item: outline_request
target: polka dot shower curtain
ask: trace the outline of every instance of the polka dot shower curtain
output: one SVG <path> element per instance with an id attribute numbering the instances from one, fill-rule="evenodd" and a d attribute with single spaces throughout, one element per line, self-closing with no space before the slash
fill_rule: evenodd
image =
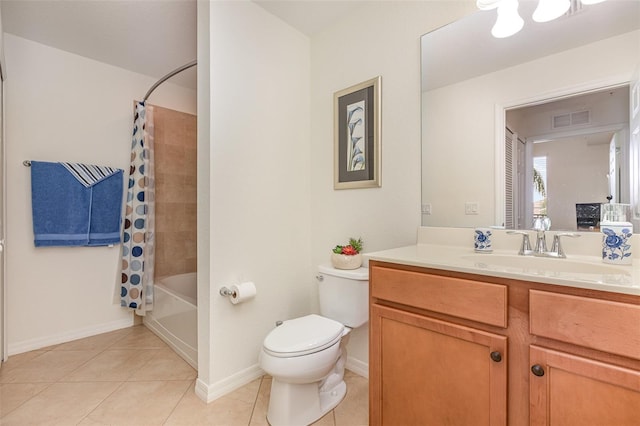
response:
<path id="1" fill-rule="evenodd" d="M 153 107 L 145 105 L 145 102 L 136 102 L 132 141 L 131 159 L 129 173 L 127 199 L 124 222 L 122 244 L 122 265 L 121 306 L 135 309 L 140 316 L 152 309 L 153 299 L 154 257 L 155 187 L 153 153 Z"/>

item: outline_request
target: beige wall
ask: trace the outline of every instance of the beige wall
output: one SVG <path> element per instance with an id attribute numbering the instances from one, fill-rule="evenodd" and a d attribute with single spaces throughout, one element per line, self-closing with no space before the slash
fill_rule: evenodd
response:
<path id="1" fill-rule="evenodd" d="M 309 313 L 313 274 L 310 265 L 310 176 L 309 39 L 251 2 L 233 2 L 215 1 L 199 7 L 199 22 L 209 29 L 198 28 L 207 40 L 199 40 L 199 58 L 210 58 L 209 102 L 199 110 L 199 141 L 198 228 L 203 240 L 198 252 L 199 307 L 209 307 L 199 313 L 199 378 L 196 391 L 203 399 L 211 399 L 262 374 L 257 363 L 262 341 L 277 321 Z M 244 281 L 254 281 L 258 293 L 253 300 L 235 306 L 218 293 L 219 288 Z"/>
<path id="2" fill-rule="evenodd" d="M 321 263 L 328 263 L 331 249 L 351 236 L 363 238 L 365 253 L 416 243 L 416 231 L 420 223 L 420 180 L 421 172 L 420 151 L 420 109 L 420 35 L 453 21 L 476 8 L 473 1 L 389 1 L 375 3 L 355 10 L 352 15 L 311 39 L 311 159 L 311 221 L 312 267 Z M 333 190 L 333 96 L 335 92 L 378 75 L 381 75 L 382 95 L 381 103 L 382 125 L 381 145 L 382 187 L 371 189 Z M 348 349 L 350 356 L 349 367 L 362 374 L 367 374 L 368 356 L 368 327 L 364 326 L 353 333 Z M 317 307 L 317 295 L 314 291 L 311 296 Z"/>
<path id="3" fill-rule="evenodd" d="M 113 302 L 119 263 L 119 247 L 75 247 L 65 248 L 53 247 L 35 248 L 33 244 L 29 169 L 22 165 L 23 160 L 70 161 L 109 165 L 128 170 L 133 116 L 132 100 L 144 95 L 155 79 L 52 48 L 5 33 L 5 49 L 8 77 L 5 83 L 6 122 L 7 224 L 7 327 L 9 355 L 126 326 L 132 323 L 132 314 Z M 165 82 L 152 96 L 152 102 L 190 113 L 195 113 L 195 92 Z"/>
<path id="4" fill-rule="evenodd" d="M 160 107 L 154 106 L 154 131 L 156 196 L 155 209 L 156 213 L 155 230 L 156 241 L 155 254 L 155 277 L 161 277 L 197 271 L 197 253 L 196 249 L 197 229 L 196 207 L 197 197 L 196 191 L 197 175 L 197 145 L 196 128 L 197 120 L 195 115 Z"/>
<path id="5" fill-rule="evenodd" d="M 264 337 L 273 327 L 274 321 L 318 311 L 316 265 L 329 262 L 330 249 L 351 236 L 363 236 L 366 252 L 415 243 L 420 219 L 420 35 L 476 9 L 473 1 L 381 2 L 360 8 L 333 27 L 309 39 L 250 2 L 213 2 L 199 5 L 200 36 L 199 59 L 210 59 L 209 101 L 198 110 L 210 109 L 206 124 L 199 116 L 199 176 L 211 183 L 199 191 L 199 232 L 207 235 L 199 240 L 199 340 L 200 344 L 198 394 L 205 399 L 217 397 L 256 374 L 257 358 Z M 333 186 L 333 93 L 377 75 L 382 77 L 382 188 L 334 191 Z M 254 280 L 259 294 L 253 301 L 234 307 L 217 293 L 220 286 L 240 280 Z M 349 367 L 366 376 L 368 361 L 368 342 L 366 325 L 351 335 Z M 352 18 L 359 22 L 354 32 Z M 208 160 L 201 157 L 207 149 Z"/>

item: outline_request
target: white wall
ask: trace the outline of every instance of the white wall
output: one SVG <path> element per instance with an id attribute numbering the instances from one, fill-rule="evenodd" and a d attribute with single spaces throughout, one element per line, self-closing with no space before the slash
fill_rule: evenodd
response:
<path id="1" fill-rule="evenodd" d="M 453 226 L 464 227 L 493 225 L 495 220 L 495 191 L 494 184 L 495 172 L 496 108 L 500 106 L 513 106 L 526 103 L 542 95 L 576 92 L 616 78 L 629 80 L 638 60 L 638 31 L 635 31 L 500 71 L 427 92 L 424 97 L 424 132 L 422 200 L 432 204 L 432 216 L 424 216 L 423 226 Z M 480 205 L 480 215 L 464 216 L 464 201 L 478 201 Z"/>
<path id="2" fill-rule="evenodd" d="M 213 382 L 211 378 L 211 366 L 212 339 L 211 335 L 212 321 L 211 294 L 214 290 L 210 284 L 211 267 L 210 263 L 211 219 L 211 196 L 208 185 L 201 184 L 210 182 L 211 111 L 210 106 L 211 93 L 210 86 L 211 76 L 210 51 L 211 41 L 209 1 L 198 1 L 197 6 L 197 53 L 198 67 L 197 84 L 198 88 L 197 107 L 198 111 L 197 130 L 197 182 L 197 225 L 198 229 L 197 248 L 197 258 L 198 342 L 198 379 L 196 388 L 199 396 L 205 400 L 209 399 L 208 385 Z"/>
<path id="3" fill-rule="evenodd" d="M 5 51 L 7 67 L 6 100 L 7 224 L 7 330 L 10 354 L 17 353 L 129 325 L 132 320 L 132 314 L 113 303 L 119 262 L 119 247 L 75 248 L 33 248 L 29 169 L 22 165 L 23 160 L 68 161 L 109 165 L 128 170 L 131 135 L 133 100 L 144 95 L 155 79 L 62 51 L 5 33 Z M 169 108 L 195 113 L 195 92 L 167 83 L 153 93 L 149 101 Z"/>
<path id="4" fill-rule="evenodd" d="M 287 319 L 317 310 L 316 265 L 328 262 L 330 248 L 352 236 L 363 236 L 366 252 L 415 242 L 420 216 L 420 82 L 419 35 L 455 19 L 472 9 L 471 2 L 385 3 L 358 10 L 359 32 L 363 48 L 357 56 L 343 41 L 351 31 L 349 20 L 309 39 L 250 2 L 213 2 L 199 4 L 199 58 L 210 56 L 210 101 L 200 105 L 199 152 L 208 150 L 208 160 L 199 159 L 199 178 L 208 177 L 211 187 L 200 186 L 199 229 L 208 226 L 207 236 L 199 241 L 199 297 L 206 297 L 210 312 L 199 311 L 200 367 L 197 393 L 209 401 L 260 373 L 256 363 L 262 341 L 277 319 Z M 382 189 L 333 191 L 333 92 L 377 75 L 382 75 Z M 259 293 L 254 300 L 234 307 L 218 294 L 219 287 L 246 280 L 254 280 Z M 367 327 L 352 335 L 352 366 L 367 375 L 368 350 Z M 201 115 L 208 108 L 209 123 L 205 124 Z"/>
<path id="5" fill-rule="evenodd" d="M 420 223 L 421 154 L 420 36 L 425 33 L 455 20 L 476 9 L 473 1 L 428 1 L 423 2 L 379 2 L 358 9 L 334 26 L 312 37 L 311 120 L 312 265 L 329 262 L 330 250 L 337 244 L 346 242 L 349 237 L 363 237 L 364 251 L 368 252 L 416 243 L 416 231 Z M 382 77 L 381 188 L 342 190 L 333 190 L 333 93 L 378 75 Z M 350 367 L 365 375 L 368 362 L 368 326 L 354 331 L 349 344 Z M 317 307 L 315 291 L 312 296 Z"/>
<path id="6" fill-rule="evenodd" d="M 199 270 L 203 261 L 208 262 L 210 314 L 200 314 L 200 327 L 209 327 L 208 359 L 198 358 L 208 364 L 208 371 L 199 374 L 198 394 L 207 401 L 261 373 L 256 363 L 263 339 L 274 326 L 276 320 L 292 318 L 310 312 L 313 272 L 310 267 L 310 119 L 309 95 L 310 77 L 309 39 L 251 2 L 214 1 L 199 9 L 199 14 L 206 13 L 209 19 L 210 90 L 209 139 L 199 141 L 199 145 L 209 143 L 209 165 L 200 161 L 199 165 L 210 168 L 209 182 L 199 187 L 199 201 L 208 199 L 210 248 L 206 259 L 199 258 Z M 218 293 L 219 288 L 243 281 L 253 281 L 257 289 L 256 299 L 234 306 Z M 207 25 L 202 17 L 199 22 Z"/>

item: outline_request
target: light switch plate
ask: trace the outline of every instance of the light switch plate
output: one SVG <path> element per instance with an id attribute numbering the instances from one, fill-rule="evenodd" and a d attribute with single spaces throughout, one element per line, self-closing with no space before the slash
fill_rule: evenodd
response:
<path id="1" fill-rule="evenodd" d="M 468 215 L 478 215 L 479 213 L 479 203 L 477 202 L 466 202 L 465 205 L 465 214 Z"/>

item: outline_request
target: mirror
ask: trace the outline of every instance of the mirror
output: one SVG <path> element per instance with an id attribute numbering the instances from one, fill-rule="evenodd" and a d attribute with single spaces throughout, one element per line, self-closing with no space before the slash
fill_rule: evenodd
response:
<path id="1" fill-rule="evenodd" d="M 574 1 L 570 14 L 544 24 L 535 23 L 530 19 L 537 2 L 520 1 L 520 14 L 526 20 L 523 30 L 507 39 L 495 39 L 490 34 L 496 12 L 478 12 L 422 36 L 422 225 L 470 227 L 494 225 L 530 229 L 534 212 L 541 213 L 540 195 L 534 195 L 534 158 L 546 157 L 548 162 L 545 204 L 554 229 L 589 230 L 588 221 L 579 223 L 579 217 L 589 204 L 611 201 L 634 204 L 636 219 L 640 219 L 638 196 L 639 162 L 637 124 L 630 124 L 630 111 L 638 92 L 636 69 L 640 63 L 640 3 L 611 1 L 589 6 Z M 523 150 L 508 152 L 512 137 L 509 130 L 515 133 Z M 514 154 L 510 164 L 521 162 L 520 176 L 506 165 L 507 154 Z M 640 230 L 640 220 L 635 229 Z"/>

